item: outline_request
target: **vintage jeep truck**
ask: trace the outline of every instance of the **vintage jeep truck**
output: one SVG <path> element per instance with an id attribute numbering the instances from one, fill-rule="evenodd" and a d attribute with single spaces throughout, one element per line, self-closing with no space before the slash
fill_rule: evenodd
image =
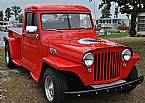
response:
<path id="1" fill-rule="evenodd" d="M 133 53 L 132 49 L 128 47 L 109 41 L 102 39 L 96 35 L 96 29 L 92 19 L 90 10 L 87 8 L 82 6 L 68 5 L 31 5 L 25 9 L 25 12 L 23 28 L 9 28 L 9 32 L 7 37 L 4 37 L 5 45 L 5 60 L 8 67 L 16 66 L 20 66 L 25 68 L 29 70 L 31 75 L 35 81 L 42 84 L 44 88 L 44 92 L 46 96 L 47 101 L 51 103 L 62 103 L 61 100 L 63 100 L 66 95 L 70 95 L 95 94 L 115 92 L 128 92 L 132 90 L 139 84 L 143 81 L 144 77 L 142 76 L 139 77 L 136 69 L 135 64 L 140 58 L 137 54 Z"/>

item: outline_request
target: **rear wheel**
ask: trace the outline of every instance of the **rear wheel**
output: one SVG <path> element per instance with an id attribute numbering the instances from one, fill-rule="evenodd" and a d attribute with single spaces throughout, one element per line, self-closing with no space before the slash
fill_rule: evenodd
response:
<path id="1" fill-rule="evenodd" d="M 6 41 L 5 46 L 5 61 L 7 66 L 10 67 L 14 67 L 15 66 L 11 58 L 10 52 L 10 48 L 8 43 Z"/>
<path id="2" fill-rule="evenodd" d="M 134 66 L 131 71 L 127 79 L 125 80 L 128 82 L 132 81 L 138 78 L 138 73 L 136 67 L 137 66 Z M 137 87 L 135 86 L 130 88 L 126 90 L 121 91 L 124 93 L 129 93 Z"/>
<path id="3" fill-rule="evenodd" d="M 59 72 L 48 68 L 47 70 L 46 68 L 43 78 L 44 92 L 48 103 L 62 103 L 61 101 L 63 100 L 65 96 L 64 91 L 65 93 L 68 89 L 68 86 L 65 78 L 63 74 Z"/>

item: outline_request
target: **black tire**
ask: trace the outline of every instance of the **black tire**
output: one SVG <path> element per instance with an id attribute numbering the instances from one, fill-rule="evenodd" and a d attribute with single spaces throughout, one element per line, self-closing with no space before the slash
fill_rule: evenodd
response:
<path id="1" fill-rule="evenodd" d="M 68 91 L 68 85 L 66 79 L 62 73 L 49 68 L 45 70 L 43 78 L 43 86 L 46 99 L 47 102 L 50 103 L 62 103 L 64 102 L 60 102 L 64 99 L 65 95 L 64 92 Z M 49 87 L 49 88 L 52 87 L 50 83 L 51 83 L 52 80 L 53 88 L 55 89 L 50 88 L 52 89 L 51 92 L 51 93 L 49 91 L 48 93 L 46 88 Z M 52 92 L 53 94 L 53 100 L 49 98 L 48 97 L 49 92 L 51 94 Z M 47 79 L 49 79 L 49 86 L 47 85 L 48 83 L 47 84 Z"/>
<path id="2" fill-rule="evenodd" d="M 5 44 L 5 60 L 7 67 L 11 67 L 10 68 L 15 66 L 15 65 L 12 60 L 11 57 L 10 52 L 10 48 L 8 43 L 6 41 Z"/>
<path id="3" fill-rule="evenodd" d="M 128 82 L 132 81 L 138 78 L 138 72 L 136 68 L 136 66 L 134 66 L 131 71 L 127 79 L 125 80 Z M 137 87 L 135 86 L 130 88 L 126 90 L 121 91 L 124 93 L 129 93 Z"/>

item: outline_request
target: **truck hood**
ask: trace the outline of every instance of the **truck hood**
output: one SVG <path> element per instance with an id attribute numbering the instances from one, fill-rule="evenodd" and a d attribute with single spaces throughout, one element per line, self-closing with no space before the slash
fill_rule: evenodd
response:
<path id="1" fill-rule="evenodd" d="M 55 48 L 56 54 L 56 55 L 76 62 L 82 63 L 82 59 L 85 53 L 87 52 L 91 52 L 91 51 L 100 49 L 105 48 L 103 49 L 107 48 L 118 47 L 123 46 L 113 42 L 106 40 L 102 39 L 96 36 L 90 36 L 92 35 L 85 37 L 75 37 L 67 38 L 69 37 L 65 38 L 67 37 L 56 38 L 53 36 L 54 37 L 50 39 L 50 38 L 48 39 L 49 47 L 49 48 L 53 48 L 53 51 Z"/>

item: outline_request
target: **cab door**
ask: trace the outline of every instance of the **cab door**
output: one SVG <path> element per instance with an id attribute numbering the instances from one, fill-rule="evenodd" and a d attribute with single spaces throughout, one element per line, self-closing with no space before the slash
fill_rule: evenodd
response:
<path id="1" fill-rule="evenodd" d="M 23 28 L 25 28 L 23 32 L 24 32 L 22 36 L 23 37 L 22 42 L 22 60 L 23 66 L 27 68 L 28 69 L 33 72 L 34 70 L 35 72 L 36 67 L 39 57 L 39 46 L 40 42 L 39 39 L 39 35 L 38 30 L 32 31 L 33 29 L 38 27 L 37 24 L 38 20 L 37 19 L 37 15 L 34 13 L 28 12 L 30 13 L 26 13 L 25 21 L 26 19 L 25 27 Z"/>

